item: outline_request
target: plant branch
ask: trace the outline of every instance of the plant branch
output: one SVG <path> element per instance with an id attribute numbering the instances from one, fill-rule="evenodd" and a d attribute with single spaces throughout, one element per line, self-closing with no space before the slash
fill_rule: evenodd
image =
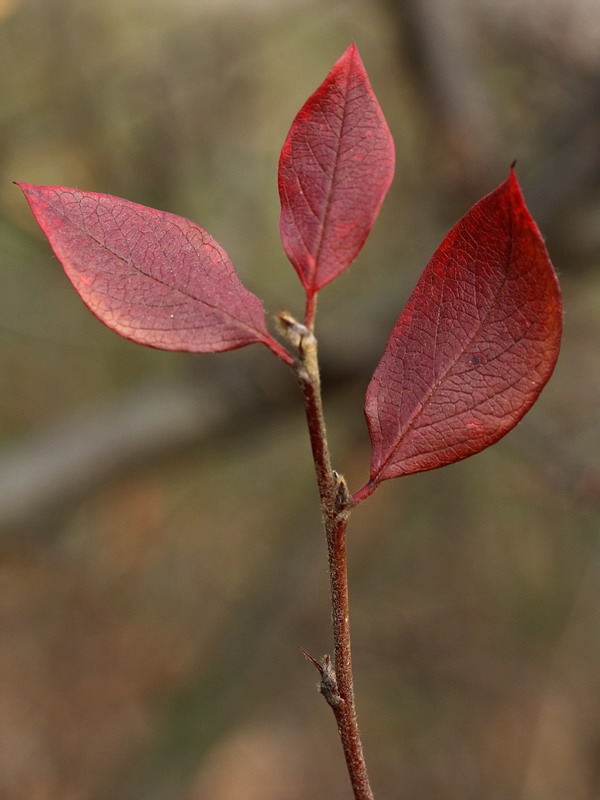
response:
<path id="1" fill-rule="evenodd" d="M 336 484 L 334 473 L 332 468 L 325 427 L 317 352 L 317 344 L 315 336 L 308 329 L 301 339 L 299 346 L 299 359 L 296 371 L 302 388 L 307 422 L 319 492 L 324 526 L 327 534 L 334 507 Z"/>
<path id="2" fill-rule="evenodd" d="M 345 480 L 332 469 L 324 419 L 316 337 L 308 327 L 296 322 L 289 314 L 279 314 L 280 327 L 289 342 L 297 348 L 299 356 L 295 366 L 295 371 L 303 391 L 305 410 L 319 491 L 323 524 L 327 542 L 329 570 L 334 651 L 333 666 L 328 654 L 319 661 L 305 653 L 319 671 L 321 679 L 319 688 L 334 713 L 354 794 L 355 800 L 374 800 L 369 782 L 356 715 L 353 684 L 346 549 L 346 533 L 349 516 L 353 505 Z"/>
<path id="3" fill-rule="evenodd" d="M 347 510 L 339 514 L 327 533 L 334 647 L 334 676 L 337 687 L 337 702 L 332 703 L 323 690 L 323 676 L 321 683 L 321 690 L 331 707 L 335 716 L 351 782 L 356 800 L 372 800 L 373 796 L 369 782 L 356 713 L 353 684 L 346 551 L 346 531 L 349 514 Z"/>

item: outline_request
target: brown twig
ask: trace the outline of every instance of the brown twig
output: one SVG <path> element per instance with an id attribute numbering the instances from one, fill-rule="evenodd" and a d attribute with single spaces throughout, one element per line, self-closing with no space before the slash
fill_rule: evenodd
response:
<path id="1" fill-rule="evenodd" d="M 346 529 L 353 504 L 344 479 L 332 469 L 324 420 L 316 338 L 311 329 L 297 322 L 289 314 L 279 314 L 279 327 L 290 343 L 297 348 L 299 356 L 295 366 L 295 372 L 302 388 L 307 421 L 320 498 L 323 526 L 327 540 L 334 649 L 333 666 L 329 655 L 318 661 L 303 651 L 319 671 L 321 677 L 319 689 L 334 713 L 352 787 L 355 800 L 373 800 L 356 715 L 353 684 L 346 551 Z"/>

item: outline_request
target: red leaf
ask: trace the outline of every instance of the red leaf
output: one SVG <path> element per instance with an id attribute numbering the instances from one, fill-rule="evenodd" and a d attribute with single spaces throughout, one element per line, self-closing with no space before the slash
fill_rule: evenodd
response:
<path id="1" fill-rule="evenodd" d="M 561 331 L 561 303 L 558 282 L 539 231 L 525 205 L 516 177 L 512 169 L 508 179 L 474 206 L 448 234 L 426 268 L 395 327 L 366 393 L 365 411 L 373 447 L 370 482 L 354 498 L 359 500 L 371 493 L 381 480 L 444 466 L 478 452 L 497 441 L 513 427 L 533 404 L 552 372 L 558 356 Z"/>
<path id="2" fill-rule="evenodd" d="M 325 80 L 308 100 L 295 118 L 282 149 L 279 165 L 279 192 L 282 205 L 280 227 L 283 246 L 310 297 L 344 270 L 358 254 L 373 225 L 393 176 L 394 166 L 394 144 L 383 114 L 371 87 L 356 46 L 351 45 L 333 67 Z"/>
<path id="3" fill-rule="evenodd" d="M 205 230 L 187 219 L 112 196 L 59 187 L 34 186 L 20 183 L 21 187 L 38 222 L 75 288 L 91 311 L 110 328 L 123 336 L 139 343 L 162 349 L 195 352 L 215 352 L 229 350 L 256 342 L 281 349 L 266 330 L 263 307 L 259 299 L 243 287 L 227 254 Z"/>

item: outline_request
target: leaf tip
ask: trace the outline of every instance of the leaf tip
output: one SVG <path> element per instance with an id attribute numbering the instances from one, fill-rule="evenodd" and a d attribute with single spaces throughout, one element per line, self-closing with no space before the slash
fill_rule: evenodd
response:
<path id="1" fill-rule="evenodd" d="M 34 184 L 30 184 L 26 182 L 16 180 L 12 183 L 17 186 L 25 193 L 29 190 L 33 190 L 41 188 L 40 186 Z"/>
<path id="2" fill-rule="evenodd" d="M 49 187 L 46 187 L 28 183 L 20 181 L 13 181 L 14 184 L 19 187 L 33 211 L 35 201 L 40 199 L 41 191 Z"/>
<path id="3" fill-rule="evenodd" d="M 515 159 L 510 166 L 508 178 L 506 180 L 499 188 L 500 190 L 503 186 L 508 192 L 516 203 L 516 207 L 524 207 L 525 203 L 522 191 L 516 173 L 516 169 L 515 169 L 517 161 Z"/>
<path id="4" fill-rule="evenodd" d="M 367 80 L 368 80 L 366 69 L 357 45 L 353 40 L 333 67 L 338 66 L 347 65 L 350 70 L 355 70 Z"/>

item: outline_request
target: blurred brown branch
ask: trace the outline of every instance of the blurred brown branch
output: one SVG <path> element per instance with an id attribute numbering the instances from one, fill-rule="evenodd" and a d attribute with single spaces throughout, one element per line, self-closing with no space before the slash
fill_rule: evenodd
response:
<path id="1" fill-rule="evenodd" d="M 424 114 L 431 152 L 440 158 L 435 168 L 445 170 L 453 193 L 471 194 L 489 190 L 496 178 L 498 168 L 519 155 L 520 131 L 510 131 L 509 151 L 501 132 L 507 97 L 496 97 L 497 88 L 490 83 L 478 44 L 482 38 L 519 63 L 524 53 L 532 52 L 555 78 L 557 88 L 546 95 L 534 112 L 537 148 L 536 159 L 543 166 L 527 187 L 528 200 L 537 222 L 561 228 L 559 236 L 566 239 L 571 253 L 587 246 L 592 235 L 581 237 L 580 225 L 574 235 L 563 215 L 585 196 L 597 190 L 600 173 L 600 150 L 597 145 L 600 125 L 600 86 L 598 66 L 566 50 L 561 31 L 555 30 L 552 36 L 537 35 L 525 25 L 503 28 L 485 15 L 467 13 L 463 3 L 440 0 L 385 0 L 384 4 L 395 28 L 401 62 L 415 87 L 415 101 Z"/>
<path id="2" fill-rule="evenodd" d="M 168 384 L 159 382 L 141 386 L 91 409 L 83 409 L 57 421 L 53 426 L 0 454 L 0 533 L 4 538 L 35 531 L 48 532 L 48 518 L 73 504 L 87 493 L 131 470 L 141 470 L 158 460 L 207 443 L 236 430 L 239 419 L 247 427 L 252 419 L 266 426 L 280 415 L 300 412 L 293 382 L 278 363 L 257 370 L 234 373 L 228 369 L 217 371 L 208 379 L 187 378 Z M 568 493 L 595 503 L 600 495 L 600 473 L 596 465 L 570 447 L 539 416 L 521 423 L 514 439 L 554 484 Z M 328 361 L 324 366 L 324 377 L 330 393 L 364 388 L 365 378 L 375 359 L 365 353 L 353 363 Z"/>
<path id="3" fill-rule="evenodd" d="M 285 391 L 284 382 L 270 375 L 250 376 L 244 370 L 241 375 L 221 370 L 215 380 L 200 381 L 190 378 L 170 383 L 159 382 L 138 387 L 99 406 L 74 412 L 59 420 L 52 426 L 15 445 L 0 455 L 0 533 L 32 531 L 47 526 L 48 518 L 106 481 L 114 480 L 126 470 L 143 468 L 152 462 L 215 437 L 243 415 L 245 421 L 264 412 L 270 405 L 268 387 L 279 383 L 278 400 Z"/>
<path id="4" fill-rule="evenodd" d="M 478 191 L 488 177 L 492 163 L 489 98 L 473 52 L 472 18 L 444 0 L 386 0 L 387 11 L 394 25 L 403 65 L 415 83 L 417 103 L 424 109 L 431 139 L 437 153 L 444 152 L 443 163 L 449 168 L 454 186 L 463 188 L 466 192 Z"/>

